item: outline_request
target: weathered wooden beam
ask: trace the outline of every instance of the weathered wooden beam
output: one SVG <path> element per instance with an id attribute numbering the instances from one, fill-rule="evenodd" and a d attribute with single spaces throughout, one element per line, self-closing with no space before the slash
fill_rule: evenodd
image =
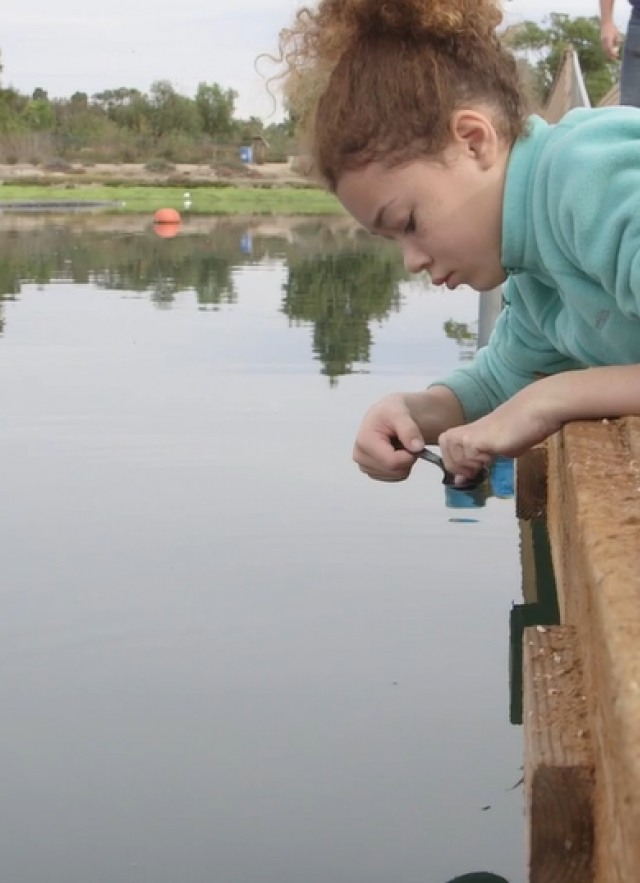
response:
<path id="1" fill-rule="evenodd" d="M 524 630 L 524 704 L 525 770 L 529 839 L 530 883 L 593 883 L 593 762 L 582 671 L 575 628 L 558 626 L 549 628 L 539 626 Z"/>
<path id="2" fill-rule="evenodd" d="M 534 447 L 518 458 L 516 465 L 516 518 L 524 520 L 544 519 L 546 515 L 547 487 L 547 445 L 545 443 Z"/>
<path id="3" fill-rule="evenodd" d="M 547 493 L 547 527 L 551 549 L 561 623 L 576 624 L 576 614 L 572 607 L 576 602 L 576 592 L 571 590 L 571 586 L 576 584 L 576 575 L 571 563 L 571 548 L 569 538 L 569 526 L 567 516 L 567 483 L 560 471 L 564 469 L 564 434 L 559 432 L 548 440 L 548 468 L 555 468 L 552 480 L 548 480 Z"/>
<path id="4" fill-rule="evenodd" d="M 597 883 L 627 883 L 640 878 L 640 419 L 630 418 L 618 421 L 570 423 L 549 445 L 549 480 L 548 521 L 555 569 L 564 621 L 575 625 L 585 666 L 585 684 L 594 743 L 595 785 L 595 866 Z"/>
<path id="5" fill-rule="evenodd" d="M 520 554 L 522 577 L 522 595 L 525 602 L 531 604 L 538 602 L 537 579 L 537 574 L 533 536 L 532 523 L 530 520 L 518 520 L 518 526 L 520 541 Z"/>

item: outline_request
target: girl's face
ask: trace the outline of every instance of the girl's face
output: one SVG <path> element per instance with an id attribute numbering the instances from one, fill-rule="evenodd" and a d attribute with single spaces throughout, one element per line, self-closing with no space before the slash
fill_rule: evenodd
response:
<path id="1" fill-rule="evenodd" d="M 507 278 L 501 263 L 502 202 L 509 150 L 500 140 L 488 118 L 475 111 L 460 111 L 452 142 L 439 159 L 419 159 L 391 169 L 377 162 L 358 170 L 345 172 L 340 179 L 336 191 L 338 198 L 350 214 L 372 233 L 397 241 L 402 250 L 406 269 L 412 273 L 428 271 L 434 284 L 444 284 L 451 289 L 466 283 L 481 292 L 496 287 Z"/>

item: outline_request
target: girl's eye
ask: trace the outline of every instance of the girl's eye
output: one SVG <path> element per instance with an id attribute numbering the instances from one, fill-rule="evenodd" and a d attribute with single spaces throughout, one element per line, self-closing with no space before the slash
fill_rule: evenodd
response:
<path id="1" fill-rule="evenodd" d="M 409 217 L 406 225 L 404 229 L 404 234 L 407 235 L 415 232 L 416 226 L 415 213 L 412 211 Z"/>

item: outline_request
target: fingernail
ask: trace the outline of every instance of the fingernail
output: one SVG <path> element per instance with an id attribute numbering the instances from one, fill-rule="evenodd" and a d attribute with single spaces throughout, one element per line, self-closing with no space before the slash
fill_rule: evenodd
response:
<path id="1" fill-rule="evenodd" d="M 423 446 L 423 442 L 418 439 L 412 439 L 409 445 L 410 450 L 417 453 L 421 450 Z"/>

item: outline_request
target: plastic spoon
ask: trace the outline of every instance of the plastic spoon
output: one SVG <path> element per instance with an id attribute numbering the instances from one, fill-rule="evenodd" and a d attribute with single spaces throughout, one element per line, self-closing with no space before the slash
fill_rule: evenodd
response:
<path id="1" fill-rule="evenodd" d="M 487 479 L 489 474 L 488 470 L 484 466 L 474 477 L 466 479 L 462 482 L 456 482 L 455 475 L 447 470 L 441 457 L 430 450 L 426 446 L 414 456 L 416 456 L 439 467 L 443 474 L 443 479 L 442 483 L 453 490 L 466 491 L 471 491 L 476 489 Z M 397 437 L 390 439 L 391 443 L 396 450 L 407 450 Z"/>

